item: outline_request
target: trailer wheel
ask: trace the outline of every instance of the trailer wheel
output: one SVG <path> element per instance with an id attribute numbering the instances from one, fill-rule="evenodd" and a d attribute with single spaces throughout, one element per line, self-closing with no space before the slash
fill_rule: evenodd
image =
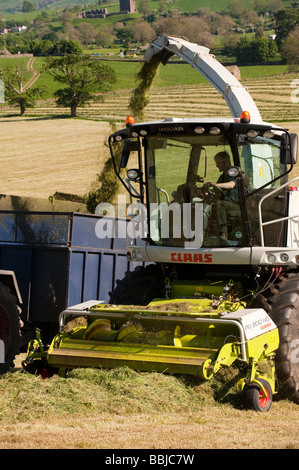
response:
<path id="1" fill-rule="evenodd" d="M 259 385 L 255 383 L 252 383 L 245 386 L 242 392 L 242 401 L 244 408 L 248 409 L 252 409 L 256 411 L 263 412 L 268 412 L 272 404 L 272 390 L 270 385 L 267 381 L 263 379 L 259 379 L 259 381 L 263 386 L 266 393 L 264 393 Z"/>
<path id="2" fill-rule="evenodd" d="M 264 308 L 271 317 L 279 329 L 280 344 L 275 359 L 277 382 L 278 380 L 278 396 L 299 403 L 299 274 L 295 273 L 291 273 L 279 279 L 281 280 L 264 294 L 257 297 L 254 306 L 258 306 Z"/>
<path id="3" fill-rule="evenodd" d="M 109 304 L 136 305 L 146 305 L 156 297 L 164 297 L 165 295 L 162 273 L 160 267 L 152 264 L 145 267 L 139 266 L 133 271 L 127 272 L 124 278 L 116 281 L 116 287 L 113 292 L 109 292 L 110 298 Z"/>
<path id="4" fill-rule="evenodd" d="M 11 293 L 10 289 L 1 283 L 0 284 L 0 338 L 2 348 L 4 345 L 4 357 L 0 357 L 0 374 L 6 373 L 13 364 L 15 357 L 19 352 L 20 334 L 21 323 L 20 322 L 20 312 L 16 302 L 15 296 Z"/>

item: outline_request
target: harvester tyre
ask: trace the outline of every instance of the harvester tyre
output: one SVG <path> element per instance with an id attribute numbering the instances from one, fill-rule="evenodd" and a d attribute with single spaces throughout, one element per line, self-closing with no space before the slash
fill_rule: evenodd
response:
<path id="1" fill-rule="evenodd" d="M 160 267 L 156 265 L 152 264 L 144 267 L 139 266 L 133 271 L 127 272 L 124 278 L 116 281 L 116 287 L 113 292 L 109 292 L 110 298 L 109 304 L 132 305 L 146 305 L 156 297 L 165 297 L 163 279 Z"/>
<path id="2" fill-rule="evenodd" d="M 14 364 L 15 357 L 19 352 L 20 339 L 21 329 L 20 310 L 16 302 L 16 297 L 11 293 L 10 289 L 1 283 L 0 284 L 0 339 L 4 345 L 5 361 L 6 362 L 0 362 L 0 374 L 7 372 Z M 3 358 L 0 359 L 3 361 Z"/>
<path id="3" fill-rule="evenodd" d="M 256 411 L 263 412 L 268 412 L 272 404 L 273 395 L 272 390 L 270 385 L 267 381 L 263 379 L 259 379 L 259 381 L 262 385 L 266 393 L 264 394 L 261 387 L 256 383 L 252 383 L 245 386 L 242 392 L 242 401 L 244 408 L 248 409 L 252 409 Z"/>
<path id="4" fill-rule="evenodd" d="M 278 283 L 262 295 L 259 295 L 253 305 L 264 308 L 271 317 L 279 329 L 280 344 L 275 357 L 276 374 L 278 383 L 278 397 L 299 403 L 299 273 L 291 273 L 281 278 Z"/>

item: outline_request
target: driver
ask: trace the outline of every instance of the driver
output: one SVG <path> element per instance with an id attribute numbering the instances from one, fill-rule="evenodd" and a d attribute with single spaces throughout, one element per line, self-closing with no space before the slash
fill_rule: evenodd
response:
<path id="1" fill-rule="evenodd" d="M 222 173 L 215 184 L 208 182 L 203 183 L 204 188 L 213 187 L 219 188 L 222 192 L 222 196 L 220 200 L 217 200 L 216 204 L 216 208 L 219 227 L 220 234 L 220 238 L 227 240 L 228 235 L 227 224 L 227 212 L 230 210 L 236 210 L 236 204 L 238 204 L 238 193 L 236 180 L 228 175 L 227 171 L 231 166 L 230 160 L 230 156 L 227 152 L 223 151 L 215 155 L 214 159 L 216 166 Z"/>

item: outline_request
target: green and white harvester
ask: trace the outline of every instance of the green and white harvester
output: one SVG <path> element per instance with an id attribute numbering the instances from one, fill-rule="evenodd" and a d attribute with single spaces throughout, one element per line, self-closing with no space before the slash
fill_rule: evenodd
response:
<path id="1" fill-rule="evenodd" d="M 24 367 L 43 373 L 48 370 L 63 374 L 69 369 L 81 367 L 112 368 L 124 365 L 140 371 L 154 371 L 173 374 L 187 374 L 208 380 L 223 367 L 239 364 L 243 375 L 238 384 L 244 406 L 259 411 L 269 411 L 274 393 L 299 403 L 299 220 L 297 178 L 288 179 L 297 159 L 297 136 L 277 126 L 263 121 L 257 108 L 246 88 L 204 48 L 181 38 L 163 36 L 152 42 L 144 57 L 148 64 L 158 54 L 162 64 L 175 54 L 194 67 L 219 91 L 228 104 L 233 118 L 186 119 L 170 118 L 159 121 L 136 123 L 131 116 L 126 126 L 108 137 L 116 174 L 128 191 L 132 218 L 126 225 L 128 239 L 127 256 L 132 265 L 138 264 L 135 270 L 127 272 L 123 279 L 117 281 L 108 303 L 97 299 L 67 308 L 60 315 L 59 332 L 48 349 L 44 348 L 39 335 L 29 345 Z M 104 215 L 102 228 L 109 226 L 109 217 Z"/>

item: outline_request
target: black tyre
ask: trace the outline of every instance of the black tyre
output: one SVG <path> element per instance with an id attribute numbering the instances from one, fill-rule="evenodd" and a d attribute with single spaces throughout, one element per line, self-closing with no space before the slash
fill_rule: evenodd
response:
<path id="1" fill-rule="evenodd" d="M 110 298 L 110 304 L 135 305 L 146 305 L 156 297 L 163 297 L 165 296 L 163 279 L 160 267 L 152 264 L 145 267 L 138 266 L 134 271 L 126 273 L 125 277 L 121 280 L 116 281 L 116 287 L 113 292 L 109 292 Z"/>
<path id="2" fill-rule="evenodd" d="M 291 273 L 280 279 L 280 281 L 262 295 L 259 295 L 254 303 L 254 306 L 259 306 L 265 309 L 269 314 L 279 329 L 280 344 L 275 359 L 278 384 L 278 396 L 281 398 L 287 398 L 299 404 L 299 274 L 295 273 Z"/>
<path id="3" fill-rule="evenodd" d="M 242 403 L 245 409 L 252 409 L 256 411 L 263 412 L 267 412 L 271 408 L 272 402 L 272 396 L 273 398 L 272 390 L 270 385 L 267 381 L 263 379 L 259 379 L 259 381 L 263 386 L 266 393 L 263 393 L 262 389 L 259 385 L 254 383 L 246 385 L 245 386 L 242 392 Z"/>
<path id="4" fill-rule="evenodd" d="M 23 370 L 33 375 L 35 375 L 39 376 L 44 379 L 51 377 L 54 373 L 54 369 L 50 368 L 46 362 L 45 360 L 41 359 L 39 360 L 35 360 L 30 363 L 23 366 Z"/>
<path id="5" fill-rule="evenodd" d="M 20 335 L 21 324 L 20 319 L 20 310 L 16 303 L 16 299 L 12 294 L 9 288 L 0 283 L 0 335 L 1 345 L 4 346 L 4 363 L 3 360 L 3 356 L 0 360 L 0 374 L 7 372 L 13 365 L 15 357 L 19 353 Z"/>

